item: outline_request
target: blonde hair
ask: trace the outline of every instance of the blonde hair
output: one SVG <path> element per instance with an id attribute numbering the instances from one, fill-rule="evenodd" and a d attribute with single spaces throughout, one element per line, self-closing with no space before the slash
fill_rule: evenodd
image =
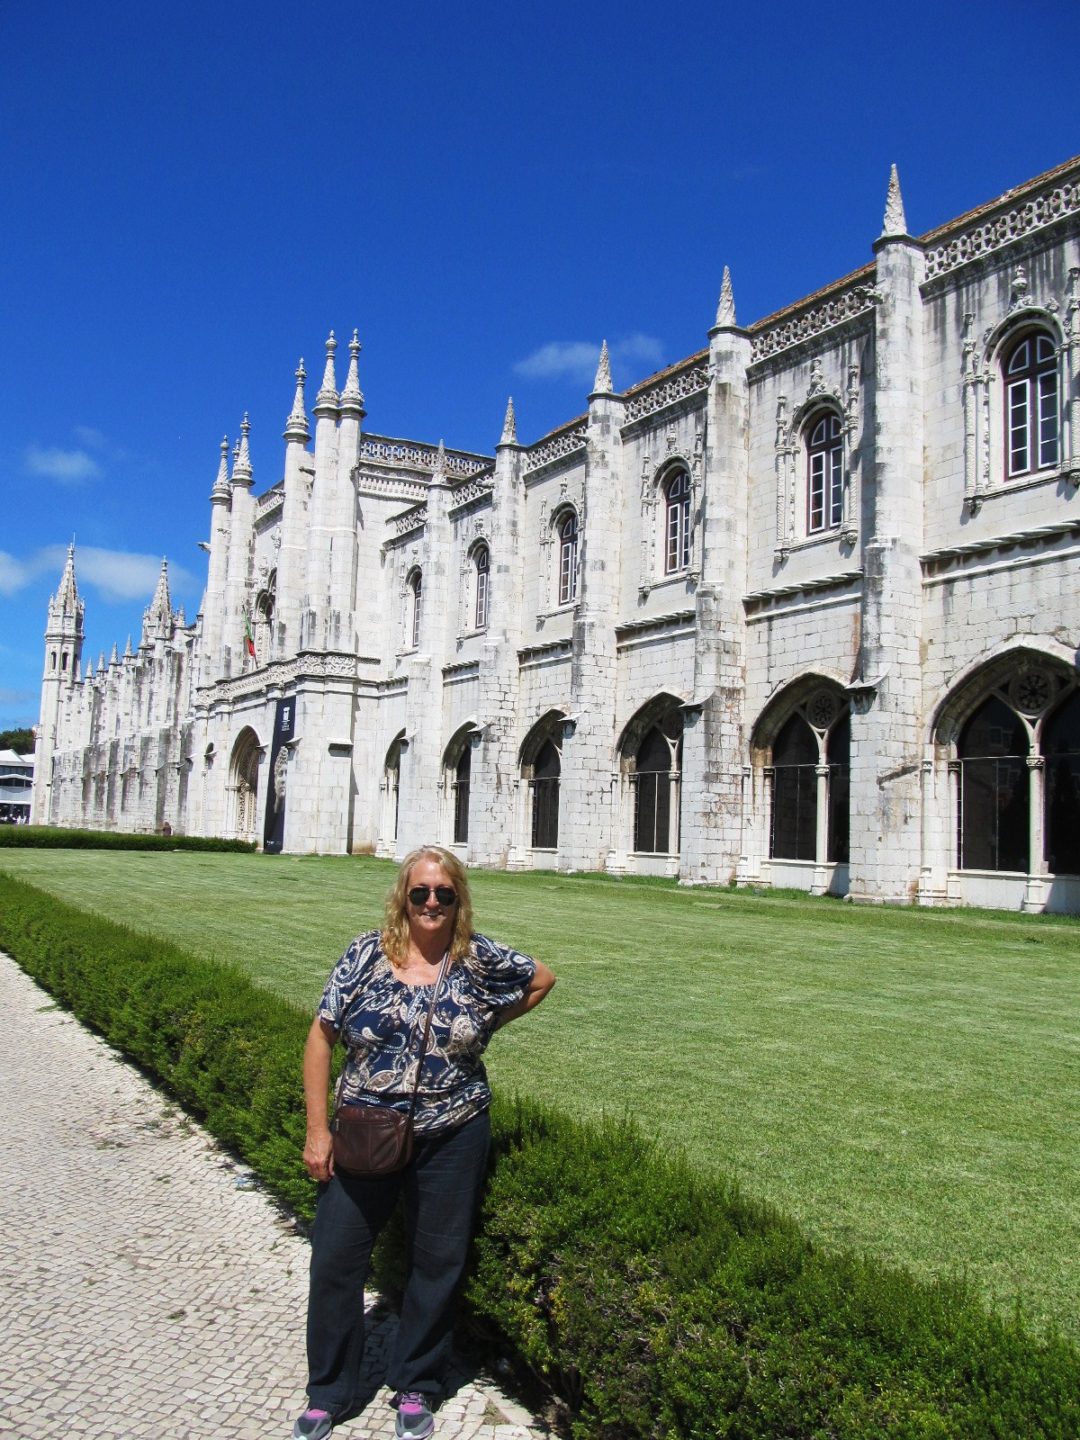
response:
<path id="1" fill-rule="evenodd" d="M 472 908 L 467 873 L 461 861 L 451 852 L 438 846 L 424 845 L 409 853 L 402 862 L 394 882 L 386 897 L 385 922 L 381 937 L 383 951 L 395 967 L 407 961 L 410 939 L 407 899 L 411 869 L 422 859 L 432 859 L 442 867 L 449 877 L 457 896 L 455 920 L 450 946 L 450 961 L 456 961 L 469 952 L 473 927 Z"/>

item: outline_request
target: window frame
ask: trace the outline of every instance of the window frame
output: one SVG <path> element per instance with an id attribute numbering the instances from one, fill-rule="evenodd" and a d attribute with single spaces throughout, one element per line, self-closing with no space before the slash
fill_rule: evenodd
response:
<path id="1" fill-rule="evenodd" d="M 404 635 L 405 649 L 419 650 L 422 618 L 422 600 L 423 588 L 421 567 L 415 566 L 410 571 L 406 579 L 406 606 Z"/>
<path id="2" fill-rule="evenodd" d="M 577 512 L 573 507 L 567 507 L 556 516 L 555 526 L 558 543 L 557 605 L 562 606 L 576 602 L 578 589 L 578 562 L 580 527 Z"/>
<path id="3" fill-rule="evenodd" d="M 844 461 L 844 424 L 842 416 L 834 409 L 817 410 L 806 422 L 804 428 L 806 459 L 806 535 L 818 535 L 839 529 L 843 523 Z"/>
<path id="4" fill-rule="evenodd" d="M 663 479 L 661 489 L 664 499 L 664 557 L 663 572 L 665 577 L 679 574 L 689 569 L 691 563 L 692 545 L 691 507 L 692 491 L 691 477 L 687 469 L 680 464 Z"/>
<path id="5" fill-rule="evenodd" d="M 1021 480 L 1058 468 L 1061 456 L 1060 376 L 1058 348 L 1051 333 L 1043 327 L 1026 329 L 1005 349 L 1000 366 L 1003 390 L 1003 427 L 1004 476 L 1007 482 Z M 1030 349 L 1030 357 L 1020 358 Z"/>
<path id="6" fill-rule="evenodd" d="M 490 548 L 486 542 L 480 542 L 474 549 L 472 556 L 473 581 L 472 614 L 473 628 L 478 631 L 486 629 L 489 623 L 490 601 Z"/>

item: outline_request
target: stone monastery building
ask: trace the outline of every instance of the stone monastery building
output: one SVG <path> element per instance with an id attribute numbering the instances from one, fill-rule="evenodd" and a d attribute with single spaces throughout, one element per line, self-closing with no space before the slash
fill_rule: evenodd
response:
<path id="1" fill-rule="evenodd" d="M 687 881 L 793 887 L 865 900 L 1080 911 L 1080 157 L 919 238 L 908 234 L 895 169 L 870 263 L 772 316 L 740 326 L 727 271 L 707 348 L 617 394 L 604 347 L 586 411 L 530 445 L 519 442 L 511 401 L 494 458 L 367 432 L 355 336 L 340 392 L 333 335 L 309 421 L 302 362 L 284 434 L 284 478 L 255 494 L 245 423 L 212 488 L 208 583 L 195 623 L 172 611 L 165 565 L 136 649 L 82 668 L 83 616 L 73 552 L 49 609 L 34 801 L 37 822 L 250 837 L 272 851 L 398 854 L 434 838 L 475 864 L 673 875 Z"/>

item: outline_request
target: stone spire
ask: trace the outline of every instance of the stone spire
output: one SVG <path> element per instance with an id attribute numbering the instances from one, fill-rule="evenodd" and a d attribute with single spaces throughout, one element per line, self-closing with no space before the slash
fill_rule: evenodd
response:
<path id="1" fill-rule="evenodd" d="M 358 366 L 358 358 L 362 347 L 358 338 L 358 330 L 354 329 L 353 336 L 349 346 L 350 362 L 345 386 L 340 396 L 340 407 L 343 411 L 347 410 L 357 413 L 362 417 L 366 414 L 364 407 L 364 397 L 359 385 Z"/>
<path id="2" fill-rule="evenodd" d="M 112 647 L 109 664 L 110 668 L 119 664 L 119 656 L 116 643 L 114 642 Z"/>
<path id="3" fill-rule="evenodd" d="M 73 621 L 81 621 L 83 614 L 84 606 L 78 595 L 75 575 L 74 554 L 74 542 L 70 542 L 65 565 L 57 592 L 52 598 L 49 608 L 49 621 L 67 619 Z"/>
<path id="4" fill-rule="evenodd" d="M 332 329 L 326 342 L 326 359 L 322 384 L 316 398 L 314 409 L 316 413 L 323 411 L 334 411 L 338 409 L 339 399 L 336 385 L 335 364 L 335 356 L 337 342 Z"/>
<path id="5" fill-rule="evenodd" d="M 445 484 L 447 476 L 446 471 L 446 455 L 444 441 L 440 439 L 437 451 L 432 477 L 432 484 Z"/>
<path id="6" fill-rule="evenodd" d="M 99 674 L 104 671 L 105 667 L 104 653 L 101 650 L 99 653 L 97 670 Z"/>
<path id="7" fill-rule="evenodd" d="M 288 417 L 283 438 L 287 440 L 298 440 L 305 444 L 310 438 L 306 413 L 304 391 L 306 375 L 302 356 L 295 374 L 296 386 L 292 409 Z"/>
<path id="8" fill-rule="evenodd" d="M 132 658 L 133 655 L 131 637 L 130 632 L 127 637 L 124 654 L 123 658 L 127 659 Z"/>
<path id="9" fill-rule="evenodd" d="M 895 162 L 891 167 L 883 227 L 882 238 L 903 236 L 907 234 L 907 225 L 897 169 Z"/>
<path id="10" fill-rule="evenodd" d="M 92 657 L 88 660 L 85 673 L 84 674 L 84 682 L 90 682 L 93 678 L 94 670 Z"/>
<path id="11" fill-rule="evenodd" d="M 253 484 L 253 474 L 250 458 L 248 437 L 250 430 L 250 422 L 246 411 L 241 424 L 241 435 L 238 454 L 233 467 L 232 476 L 232 486 L 241 485 L 249 487 Z"/>
<path id="12" fill-rule="evenodd" d="M 609 353 L 606 338 L 602 343 L 598 366 L 594 381 L 592 393 L 597 394 L 613 394 L 613 389 Z"/>
<path id="13" fill-rule="evenodd" d="M 516 417 L 512 395 L 508 400 L 501 437 L 499 443 L 501 445 L 511 444 L 516 446 L 517 440 Z"/>
<path id="14" fill-rule="evenodd" d="M 210 495 L 211 503 L 218 501 L 227 501 L 229 497 L 229 469 L 228 465 L 229 453 L 229 444 L 227 436 L 224 436 L 221 442 L 220 451 L 220 462 L 215 482 Z"/>
<path id="15" fill-rule="evenodd" d="M 716 328 L 734 327 L 737 323 L 731 276 L 729 267 L 725 265 L 723 271 L 721 291 L 718 304 L 715 323 Z"/>
<path id="16" fill-rule="evenodd" d="M 167 560 L 163 557 L 154 595 L 150 605 L 144 613 L 144 640 L 148 633 L 157 633 L 167 636 L 171 633 L 172 623 L 172 610 L 168 584 Z"/>

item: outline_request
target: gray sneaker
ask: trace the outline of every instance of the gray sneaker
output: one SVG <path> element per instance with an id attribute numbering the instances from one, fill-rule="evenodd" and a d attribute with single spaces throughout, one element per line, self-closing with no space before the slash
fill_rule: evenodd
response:
<path id="1" fill-rule="evenodd" d="M 309 1408 L 298 1417 L 292 1431 L 293 1440 L 323 1440 L 331 1434 L 334 1424 L 334 1417 L 322 1409 Z"/>
<path id="2" fill-rule="evenodd" d="M 424 1440 L 434 1432 L 434 1417 L 428 1403 L 427 1397 L 421 1392 L 398 1392 L 390 1403 L 397 1409 L 395 1432 L 397 1440 Z"/>

